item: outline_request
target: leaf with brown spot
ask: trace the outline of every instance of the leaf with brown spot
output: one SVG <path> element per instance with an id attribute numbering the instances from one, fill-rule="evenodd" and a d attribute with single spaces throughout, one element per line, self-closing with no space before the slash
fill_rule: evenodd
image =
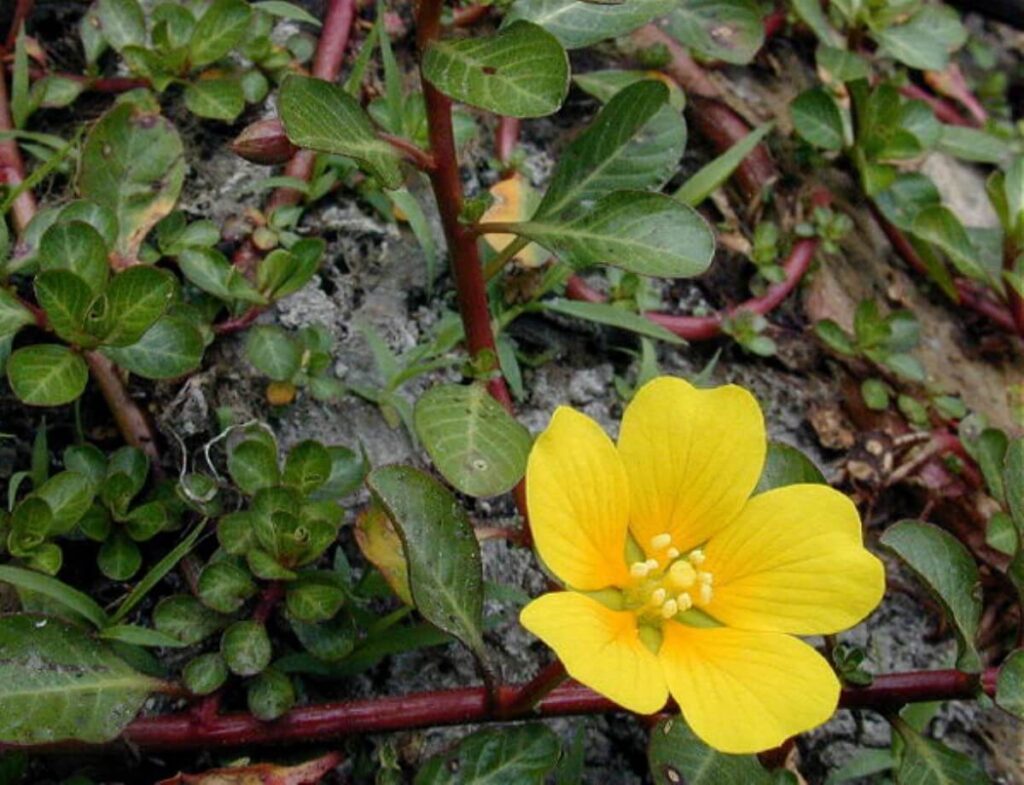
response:
<path id="1" fill-rule="evenodd" d="M 180 136 L 171 123 L 154 107 L 126 102 L 115 106 L 94 125 L 83 145 L 77 186 L 83 197 L 110 209 L 118 218 L 118 234 L 112 257 L 114 268 L 136 264 L 139 246 L 152 227 L 173 210 L 181 191 L 185 172 L 184 151 Z"/>

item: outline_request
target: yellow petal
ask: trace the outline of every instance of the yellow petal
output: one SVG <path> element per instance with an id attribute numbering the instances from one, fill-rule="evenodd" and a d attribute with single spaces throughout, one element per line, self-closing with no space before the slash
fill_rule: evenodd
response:
<path id="1" fill-rule="evenodd" d="M 641 388 L 627 408 L 622 423 L 618 446 L 628 475 L 632 500 L 630 528 L 638 542 L 650 552 L 650 540 L 662 533 L 672 534 L 674 547 L 685 550 L 703 543 L 715 532 L 725 527 L 739 513 L 759 479 L 766 453 L 766 439 L 762 413 L 756 400 L 747 390 L 733 385 L 705 390 L 697 389 L 684 380 L 661 376 Z"/>
<path id="2" fill-rule="evenodd" d="M 650 714 L 662 708 L 667 699 L 668 694 L 659 659 L 639 638 L 636 616 L 630 612 L 614 611 L 588 597 L 572 592 L 557 592 L 544 595 L 532 601 L 521 611 L 520 620 L 525 628 L 540 638 L 556 652 L 570 676 L 629 710 L 637 713 Z"/>
<path id="3" fill-rule="evenodd" d="M 787 738 L 815 727 L 827 721 L 835 711 L 841 686 L 826 660 L 804 642 L 784 634 L 741 631 L 728 628 L 697 628 L 669 622 L 663 629 L 664 638 L 659 655 L 670 691 L 691 728 L 709 746 L 727 753 L 753 753 L 777 747 Z"/>
<path id="4" fill-rule="evenodd" d="M 546 430 L 537 438 L 529 457 L 526 476 L 527 502 L 534 542 L 540 557 L 557 576 L 571 587 L 582 590 L 595 590 L 614 585 L 627 585 L 629 579 L 625 556 L 625 543 L 629 513 L 629 491 L 624 469 L 613 443 L 594 420 L 568 407 L 558 407 Z"/>
<path id="5" fill-rule="evenodd" d="M 705 610 L 722 622 L 736 628 L 804 634 L 829 634 L 856 625 L 876 607 L 884 593 L 885 577 L 882 563 L 862 546 L 860 515 L 851 501 L 842 493 L 823 485 L 801 484 L 778 488 L 752 498 L 736 520 L 725 530 L 712 537 L 705 550 L 706 568 L 714 574 L 714 598 Z"/>
<path id="6" fill-rule="evenodd" d="M 518 172 L 501 180 L 489 189 L 494 201 L 481 217 L 480 222 L 515 223 L 525 221 L 531 218 L 540 201 L 540 197 L 523 175 Z M 538 245 L 531 243 L 519 252 L 515 258 L 526 267 L 538 267 L 551 255 Z M 511 234 L 485 234 L 484 239 L 494 250 L 499 252 L 518 238 Z"/>

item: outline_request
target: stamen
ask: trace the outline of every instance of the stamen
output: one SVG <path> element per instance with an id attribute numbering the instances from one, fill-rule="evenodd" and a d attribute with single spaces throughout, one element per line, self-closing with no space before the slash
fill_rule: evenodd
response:
<path id="1" fill-rule="evenodd" d="M 657 607 L 661 606 L 665 603 L 667 594 L 666 590 L 663 588 L 658 588 L 651 592 L 650 599 L 652 604 Z"/>
<path id="2" fill-rule="evenodd" d="M 682 592 L 675 598 L 680 611 L 684 612 L 693 607 L 693 601 L 691 595 L 687 592 Z"/>
<path id="3" fill-rule="evenodd" d="M 670 619 L 678 613 L 679 609 L 676 600 L 672 599 L 668 599 L 661 607 L 661 614 L 663 618 Z"/>
<path id="4" fill-rule="evenodd" d="M 698 581 L 702 584 L 713 585 L 713 573 L 701 571 L 696 573 L 696 577 Z"/>
<path id="5" fill-rule="evenodd" d="M 679 549 L 675 547 L 670 547 L 666 552 L 667 557 L 671 560 L 677 559 L 680 555 Z"/>
<path id="6" fill-rule="evenodd" d="M 655 536 L 650 541 L 652 549 L 656 551 L 659 551 L 664 549 L 671 545 L 672 541 L 671 534 L 666 532 Z"/>
<path id="7" fill-rule="evenodd" d="M 713 592 L 711 585 L 707 583 L 701 583 L 699 591 L 699 599 L 702 604 L 706 605 L 712 600 Z"/>
<path id="8" fill-rule="evenodd" d="M 637 561 L 630 565 L 630 575 L 635 578 L 644 578 L 647 576 L 651 569 L 646 562 L 641 562 Z"/>
<path id="9" fill-rule="evenodd" d="M 695 566 L 699 566 L 705 562 L 705 555 L 702 549 L 694 549 L 688 556 L 689 561 Z"/>
<path id="10" fill-rule="evenodd" d="M 649 572 L 652 571 L 658 570 L 660 566 L 659 562 L 655 559 L 649 559 L 644 563 L 647 567 Z"/>
<path id="11" fill-rule="evenodd" d="M 671 567 L 669 571 L 669 577 L 672 584 L 675 588 L 683 589 L 691 587 L 696 579 L 697 573 L 692 565 L 686 561 L 677 561 Z"/>

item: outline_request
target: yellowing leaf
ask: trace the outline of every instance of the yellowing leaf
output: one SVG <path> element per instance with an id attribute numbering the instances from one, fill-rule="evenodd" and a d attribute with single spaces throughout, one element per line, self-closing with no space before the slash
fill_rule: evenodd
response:
<path id="1" fill-rule="evenodd" d="M 413 602 L 408 582 L 408 568 L 400 539 L 385 511 L 378 504 L 373 504 L 357 516 L 355 536 L 358 545 L 363 554 L 380 572 L 396 595 L 406 604 L 412 606 Z"/>
<path id="2" fill-rule="evenodd" d="M 533 215 L 540 200 L 539 195 L 523 175 L 517 172 L 511 176 L 501 180 L 488 190 L 495 201 L 481 217 L 481 222 L 491 222 L 514 223 L 528 220 Z M 515 255 L 514 259 L 527 268 L 539 267 L 550 255 L 543 248 L 532 242 Z M 484 239 L 496 252 L 500 252 L 517 238 L 513 234 L 486 234 Z"/>

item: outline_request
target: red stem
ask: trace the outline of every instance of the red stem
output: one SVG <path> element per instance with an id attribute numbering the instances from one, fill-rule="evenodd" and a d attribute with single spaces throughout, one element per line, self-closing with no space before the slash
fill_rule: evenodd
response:
<path id="1" fill-rule="evenodd" d="M 953 282 L 956 292 L 956 301 L 988 318 L 999 327 L 1011 333 L 1018 332 L 1018 328 L 1010 311 L 1006 306 L 995 301 L 975 282 L 962 277 L 954 277 Z M 902 232 L 885 218 L 875 204 L 871 203 L 870 208 L 876 220 L 897 253 L 914 271 L 926 276 L 930 275 L 927 266 L 917 253 L 910 241 Z"/>
<path id="2" fill-rule="evenodd" d="M 1015 287 L 1007 280 L 1004 284 L 1004 289 L 1009 311 L 1017 332 L 1020 336 L 1024 337 L 1024 299 Z M 1016 271 L 1019 249 L 1013 239 L 1008 233 L 1004 241 L 1004 271 L 1010 274 Z"/>
<path id="3" fill-rule="evenodd" d="M 32 80 L 38 80 L 48 76 L 54 76 L 62 79 L 76 82 L 82 85 L 85 90 L 96 92 L 111 93 L 122 93 L 133 89 L 151 87 L 149 79 L 134 77 L 94 77 L 71 73 L 61 72 L 53 72 L 32 68 L 30 72 Z"/>
<path id="4" fill-rule="evenodd" d="M 452 101 L 422 77 L 423 92 L 427 110 L 428 134 L 436 168 L 428 172 L 434 193 L 449 251 L 458 304 L 470 356 L 475 359 L 490 355 L 488 363 L 500 372 L 482 266 L 475 234 L 461 223 L 459 217 L 463 202 L 463 196 L 452 123 Z M 421 0 L 417 15 L 417 43 L 421 51 L 440 35 L 442 3 L 438 0 Z M 505 382 L 499 374 L 490 380 L 488 386 L 491 393 L 507 410 L 512 411 L 512 401 Z"/>
<path id="5" fill-rule="evenodd" d="M 648 312 L 644 315 L 652 321 L 659 324 L 688 341 L 700 341 L 709 340 L 721 335 L 723 322 L 743 311 L 750 311 L 764 316 L 782 303 L 795 288 L 810 267 L 819 243 L 816 238 L 798 240 L 783 266 L 785 276 L 784 280 L 771 286 L 762 296 L 750 299 L 731 308 L 705 316 L 686 316 L 663 312 Z M 566 296 L 571 299 L 592 302 L 603 302 L 606 298 L 591 288 L 576 275 L 567 282 Z"/>
<path id="6" fill-rule="evenodd" d="M 403 731 L 429 727 L 509 720 L 508 712 L 490 706 L 486 689 L 480 686 L 298 707 L 274 722 L 264 722 L 247 713 L 222 714 L 200 723 L 193 712 L 136 719 L 123 732 L 121 739 L 145 751 L 254 745 L 308 743 L 361 734 Z M 839 706 L 846 708 L 890 709 L 910 703 L 943 700 L 973 699 L 980 689 L 992 696 L 998 669 L 990 668 L 980 677 L 954 670 L 917 671 L 877 676 L 869 687 L 843 689 Z M 553 689 L 535 708 L 523 707 L 522 711 L 541 718 L 622 711 L 615 703 L 572 681 Z M 499 706 L 512 706 L 523 693 L 523 684 L 499 687 Z M 86 746 L 77 742 L 59 742 L 32 748 L 38 750 L 79 750 Z M 0 750 L 15 748 L 1 745 Z"/>
<path id="7" fill-rule="evenodd" d="M 34 5 L 34 0 L 17 0 L 10 28 L 7 35 L 5 47 L 8 51 L 13 51 L 16 45 L 17 37 L 22 26 L 30 14 Z"/>
<path id="8" fill-rule="evenodd" d="M 336 80 L 341 68 L 356 14 L 356 0 L 331 0 L 325 16 L 314 59 L 312 74 L 316 78 L 331 82 Z M 311 178 L 317 154 L 308 150 L 299 150 L 285 166 L 284 175 L 307 181 Z M 303 197 L 302 192 L 282 186 L 273 192 L 267 203 L 267 213 L 279 207 L 297 204 Z"/>
<path id="9" fill-rule="evenodd" d="M 0 140 L 0 180 L 15 189 L 25 179 L 25 169 L 16 140 L 12 138 Z M 25 190 L 16 199 L 11 210 L 15 230 L 19 233 L 23 231 L 37 211 L 38 207 L 34 196 L 30 190 Z M 0 131 L 13 131 L 4 67 L 0 61 Z"/>
<path id="10" fill-rule="evenodd" d="M 496 158 L 503 163 L 508 163 L 518 144 L 521 127 L 521 119 L 505 116 L 499 117 L 495 143 Z M 507 170 L 504 174 L 508 174 Z"/>
<path id="11" fill-rule="evenodd" d="M 930 106 L 938 119 L 943 122 L 949 124 L 968 127 L 977 126 L 975 122 L 963 116 L 954 105 L 930 93 L 914 83 L 908 83 L 900 88 L 900 93 L 906 97 L 923 101 Z"/>

